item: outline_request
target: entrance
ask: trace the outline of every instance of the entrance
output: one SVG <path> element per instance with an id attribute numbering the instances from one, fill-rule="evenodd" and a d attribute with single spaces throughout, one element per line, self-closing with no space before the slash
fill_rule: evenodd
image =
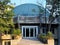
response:
<path id="1" fill-rule="evenodd" d="M 23 38 L 33 38 L 37 37 L 38 33 L 38 26 L 22 26 L 22 34 Z"/>

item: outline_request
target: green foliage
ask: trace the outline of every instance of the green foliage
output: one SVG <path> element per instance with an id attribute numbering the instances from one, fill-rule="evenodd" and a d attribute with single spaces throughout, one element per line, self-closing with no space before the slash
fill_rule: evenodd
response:
<path id="1" fill-rule="evenodd" d="M 46 44 L 47 43 L 47 39 L 53 39 L 53 35 L 52 32 L 49 31 L 47 34 L 39 34 L 38 37 L 39 40 Z"/>
<path id="2" fill-rule="evenodd" d="M 53 37 L 52 31 L 51 33 L 50 30 L 47 34 L 47 39 L 52 39 Z"/>
<path id="3" fill-rule="evenodd" d="M 10 0 L 3 0 L 5 1 L 0 1 L 0 32 L 4 33 L 4 31 L 7 31 L 7 34 L 10 29 L 10 24 L 11 26 L 12 27 L 13 27 L 13 23 L 12 18 L 14 14 L 12 10 L 13 10 L 14 6 L 10 5 L 11 4 L 8 5 L 9 2 L 10 4 Z"/>
<path id="4" fill-rule="evenodd" d="M 44 39 L 46 39 L 46 35 L 45 34 L 41 34 L 40 33 L 39 38 Z"/>
<path id="5" fill-rule="evenodd" d="M 21 34 L 21 30 L 19 29 L 14 29 L 12 33 L 14 35 L 20 35 Z"/>
<path id="6" fill-rule="evenodd" d="M 40 34 L 38 37 L 42 39 L 52 39 L 53 37 L 52 31 L 51 33 L 50 31 L 46 34 Z"/>
<path id="7" fill-rule="evenodd" d="M 42 42 L 46 44 L 47 42 L 47 38 L 46 34 L 39 34 L 38 39 Z"/>
<path id="8" fill-rule="evenodd" d="M 3 4 L 7 4 L 11 1 L 9 0 L 1 0 L 0 3 L 2 2 Z"/>

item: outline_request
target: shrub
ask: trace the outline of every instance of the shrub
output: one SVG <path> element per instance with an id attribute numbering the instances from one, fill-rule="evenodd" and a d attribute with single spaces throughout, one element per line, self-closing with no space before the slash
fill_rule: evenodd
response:
<path id="1" fill-rule="evenodd" d="M 51 33 L 50 30 L 47 34 L 47 39 L 52 39 L 53 37 L 52 31 Z"/>
<path id="2" fill-rule="evenodd" d="M 52 32 L 49 31 L 47 34 L 39 34 L 39 36 L 37 37 L 44 39 L 49 39 L 53 38 L 53 36 Z"/>
<path id="3" fill-rule="evenodd" d="M 51 33 L 50 31 L 46 34 L 40 34 L 38 35 L 38 39 L 44 43 L 47 43 L 47 39 L 52 39 L 53 37 L 52 31 Z"/>
<path id="4" fill-rule="evenodd" d="M 45 34 L 41 34 L 40 33 L 39 38 L 46 39 L 46 35 Z"/>
<path id="5" fill-rule="evenodd" d="M 38 37 L 40 41 L 46 44 L 47 42 L 46 34 L 39 34 L 39 37 Z"/>
<path id="6" fill-rule="evenodd" d="M 21 34 L 21 30 L 19 29 L 14 29 L 12 34 L 15 35 L 20 35 Z"/>

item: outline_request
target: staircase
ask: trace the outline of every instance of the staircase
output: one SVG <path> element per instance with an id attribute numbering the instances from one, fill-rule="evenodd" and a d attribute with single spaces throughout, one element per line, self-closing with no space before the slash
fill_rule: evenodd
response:
<path id="1" fill-rule="evenodd" d="M 44 44 L 37 39 L 38 38 L 34 38 L 32 39 L 21 39 L 18 43 L 17 45 L 46 45 Z"/>

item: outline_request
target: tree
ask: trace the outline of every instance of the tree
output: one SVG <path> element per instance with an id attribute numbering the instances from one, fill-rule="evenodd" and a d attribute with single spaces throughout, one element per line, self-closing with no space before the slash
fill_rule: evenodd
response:
<path id="1" fill-rule="evenodd" d="M 4 1 L 0 1 L 0 32 L 2 32 L 6 31 L 8 34 L 8 32 L 10 29 L 10 24 L 13 28 L 13 25 L 12 18 L 14 14 L 12 10 L 12 9 L 15 7 L 9 4 L 10 2 L 10 0 L 2 0 Z"/>

